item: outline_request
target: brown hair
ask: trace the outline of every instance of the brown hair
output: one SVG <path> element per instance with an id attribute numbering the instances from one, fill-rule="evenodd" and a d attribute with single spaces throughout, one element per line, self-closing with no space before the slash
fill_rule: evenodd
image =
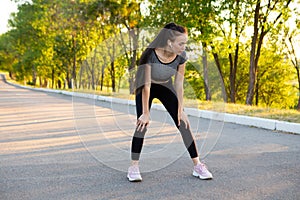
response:
<path id="1" fill-rule="evenodd" d="M 148 46 L 144 52 L 143 52 L 139 61 L 139 64 L 136 75 L 135 84 L 136 89 L 135 91 L 136 93 L 140 92 L 144 85 L 145 76 L 144 73 L 144 65 L 148 63 L 148 58 L 152 50 L 159 47 L 164 47 L 168 44 L 168 40 L 173 41 L 175 40 L 175 38 L 183 34 L 187 34 L 187 29 L 184 27 L 176 24 L 172 22 L 165 25 L 164 27 L 158 34 L 155 38 Z"/>
<path id="2" fill-rule="evenodd" d="M 184 27 L 180 25 L 178 25 L 172 22 L 165 25 L 163 29 L 160 31 L 153 41 L 149 44 L 147 48 L 143 53 L 140 59 L 139 64 L 140 65 L 146 64 L 148 58 L 149 52 L 153 49 L 160 47 L 165 47 L 167 44 L 168 40 L 173 41 L 174 41 L 176 37 L 181 35 L 183 34 L 187 34 L 187 29 Z"/>

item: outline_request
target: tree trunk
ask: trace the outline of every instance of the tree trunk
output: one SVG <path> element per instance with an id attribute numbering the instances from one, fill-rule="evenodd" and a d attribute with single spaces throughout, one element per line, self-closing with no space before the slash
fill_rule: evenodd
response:
<path id="1" fill-rule="evenodd" d="M 62 84 L 60 79 L 59 78 L 57 82 L 57 86 L 60 90 L 62 88 Z"/>
<path id="2" fill-rule="evenodd" d="M 37 74 L 34 66 L 32 66 L 32 83 L 35 87 L 36 86 Z"/>
<path id="3" fill-rule="evenodd" d="M 211 101 L 211 94 L 209 86 L 208 68 L 207 56 L 206 47 L 207 47 L 206 43 L 203 43 L 203 53 L 202 58 L 203 68 L 204 82 L 206 98 L 206 101 Z"/>
<path id="4" fill-rule="evenodd" d="M 130 32 L 129 32 L 132 39 L 133 46 L 132 53 L 131 62 L 129 68 L 129 72 L 135 71 L 134 70 L 136 66 L 137 58 L 138 40 L 139 34 L 139 30 L 138 28 L 135 34 L 135 29 L 131 29 Z M 129 82 L 130 94 L 133 94 L 135 89 L 134 82 L 135 82 L 134 75 L 133 73 L 130 73 L 129 78 Z"/>
<path id="5" fill-rule="evenodd" d="M 298 84 L 298 101 L 297 110 L 300 111 L 300 72 L 298 67 L 296 68 L 297 72 Z"/>
<path id="6" fill-rule="evenodd" d="M 221 68 L 220 61 L 219 63 L 219 58 L 217 53 L 213 53 L 214 59 L 217 66 L 220 78 L 222 91 L 222 97 L 224 102 L 227 102 L 227 95 L 226 93 L 224 80 L 223 75 Z"/>
<path id="7" fill-rule="evenodd" d="M 84 90 L 84 86 L 82 82 L 82 81 L 83 67 L 80 68 L 79 77 L 79 84 L 78 88 L 83 88 Z"/>
<path id="8" fill-rule="evenodd" d="M 135 80 L 135 71 L 137 60 L 137 53 L 138 45 L 139 31 L 137 28 L 135 33 L 135 29 L 131 29 L 130 27 L 125 24 L 128 30 L 129 36 L 130 45 L 129 50 L 127 50 L 127 46 L 124 41 L 124 38 L 122 37 L 122 33 L 120 34 L 121 38 L 121 42 L 125 51 L 125 56 L 128 61 L 129 65 L 128 69 L 129 75 L 128 82 L 129 80 L 129 90 L 130 94 L 133 94 L 135 89 L 135 84 L 134 86 Z M 130 56 L 128 53 L 126 52 L 130 52 Z"/>
<path id="9" fill-rule="evenodd" d="M 250 59 L 249 78 L 249 82 L 246 100 L 246 104 L 248 105 L 252 105 L 253 101 L 254 93 L 256 78 L 256 71 L 255 60 L 256 50 L 256 46 L 258 35 L 258 23 L 259 17 L 260 1 L 258 1 L 256 5 L 255 12 L 254 20 L 254 24 L 253 29 L 254 27 L 254 33 L 252 39 L 250 55 Z"/>
<path id="10" fill-rule="evenodd" d="M 48 84 L 48 82 L 47 78 L 44 78 L 44 82 L 42 87 L 47 88 Z"/>
<path id="11" fill-rule="evenodd" d="M 240 39 L 239 27 L 240 27 L 238 22 L 236 23 L 235 24 L 235 38 L 238 39 L 238 41 L 235 46 L 235 52 L 234 59 L 233 61 L 232 56 L 233 55 L 229 54 L 230 68 L 230 102 L 232 103 L 236 103 L 236 77 L 238 62 L 239 50 L 239 37 Z M 237 19 L 239 18 L 240 6 L 240 0 L 237 0 L 236 3 L 236 8 L 238 12 L 235 12 L 235 18 Z"/>
<path id="12" fill-rule="evenodd" d="M 116 92 L 115 79 L 115 64 L 113 60 L 111 63 L 111 71 L 110 69 L 111 73 L 111 81 L 112 85 L 111 88 L 112 86 L 112 91 L 115 92 Z"/>
<path id="13" fill-rule="evenodd" d="M 95 85 L 96 86 L 95 78 L 96 76 L 95 72 L 96 62 L 97 52 L 95 48 L 94 53 L 94 55 L 92 59 L 90 60 L 92 61 L 91 63 L 92 67 L 91 65 L 92 68 L 91 71 L 91 75 L 92 81 L 91 79 L 92 83 L 92 89 L 94 90 L 96 89 Z"/>
<path id="14" fill-rule="evenodd" d="M 229 54 L 230 68 L 230 102 L 232 103 L 236 103 L 236 82 L 237 64 L 238 62 L 239 46 L 237 42 L 236 46 L 234 58 L 234 61 L 232 58 L 232 54 Z"/>
<path id="15" fill-rule="evenodd" d="M 39 76 L 39 85 L 41 88 L 43 83 L 42 82 L 42 78 L 43 77 Z"/>
<path id="16" fill-rule="evenodd" d="M 257 78 L 255 90 L 255 105 L 258 106 L 259 100 L 259 78 Z"/>
<path id="17" fill-rule="evenodd" d="M 135 77 L 134 73 L 132 73 L 134 70 L 136 65 L 136 61 L 137 53 L 135 48 L 132 53 L 131 62 L 129 68 L 129 89 L 130 94 L 134 94 L 135 86 L 134 84 L 135 82 L 134 76 Z"/>
<path id="18" fill-rule="evenodd" d="M 72 77 L 71 79 L 70 74 L 68 71 L 66 77 L 67 81 L 68 89 L 72 89 Z"/>
<path id="19" fill-rule="evenodd" d="M 235 103 L 235 81 L 234 66 L 234 62 L 232 58 L 232 54 L 230 52 L 229 56 L 230 70 L 229 80 L 230 78 L 230 101 L 231 103 Z"/>
<path id="20" fill-rule="evenodd" d="M 91 77 L 92 81 L 91 79 L 92 88 L 93 90 L 97 89 L 95 87 L 95 75 L 94 71 L 96 70 L 92 69 L 92 73 Z"/>
<path id="21" fill-rule="evenodd" d="M 260 56 L 260 53 L 263 42 L 264 36 L 268 33 L 270 29 L 264 29 L 268 26 L 263 25 L 267 23 L 268 23 L 267 16 L 260 16 L 260 1 L 257 1 L 254 17 L 254 34 L 252 38 L 251 48 L 250 59 L 249 80 L 248 90 L 246 100 L 246 104 L 248 105 L 252 105 L 254 96 L 257 72 L 258 61 Z M 275 19 L 272 23 L 273 24 L 274 24 L 279 21 L 279 20 L 282 15 L 281 9 L 280 11 L 279 9 L 279 13 Z M 269 3 L 267 8 L 269 12 L 275 9 L 276 7 L 275 5 L 271 7 Z M 258 36 L 258 32 L 259 26 L 258 22 L 261 18 L 262 20 L 260 24 L 263 26 L 261 26 L 260 36 Z M 286 3 L 285 7 L 288 7 L 291 1 L 292 0 L 287 0 Z M 275 4 L 279 2 L 278 0 Z M 257 43 L 257 47 L 256 49 L 256 45 Z"/>
<path id="22" fill-rule="evenodd" d="M 55 72 L 54 67 L 52 67 L 51 76 L 52 85 L 51 88 L 53 89 L 55 85 Z"/>
<path id="23" fill-rule="evenodd" d="M 101 69 L 101 73 L 100 86 L 100 91 L 103 91 L 104 79 L 104 73 L 105 65 L 103 64 Z"/>
<path id="24" fill-rule="evenodd" d="M 76 77 L 76 67 L 77 69 L 76 64 L 76 40 L 74 36 L 72 35 L 73 51 L 73 63 L 72 76 L 73 82 L 75 85 L 74 87 L 73 83 L 71 87 L 73 87 L 77 88 Z"/>

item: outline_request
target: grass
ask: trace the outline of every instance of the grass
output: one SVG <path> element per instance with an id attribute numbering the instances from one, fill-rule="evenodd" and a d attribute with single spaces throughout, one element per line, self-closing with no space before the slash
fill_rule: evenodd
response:
<path id="1" fill-rule="evenodd" d="M 225 105 L 224 103 L 224 112 L 232 114 L 244 115 L 249 116 L 259 117 L 263 118 L 272 119 L 283 121 L 298 123 L 300 123 L 300 112 L 296 110 L 286 109 L 271 108 L 254 106 L 241 105 L 239 104 L 226 103 Z M 208 110 L 215 110 L 211 104 L 214 104 L 210 102 L 201 102 L 199 109 Z"/>
<path id="2" fill-rule="evenodd" d="M 241 115 L 251 116 L 277 120 L 291 122 L 296 123 L 300 123 L 300 112 L 296 110 L 289 109 L 267 108 L 268 107 L 249 106 L 240 104 L 224 103 L 225 102 L 204 101 L 185 99 L 184 102 L 185 107 L 189 107 L 196 108 L 203 110 L 208 110 L 227 113 Z M 91 93 L 98 94 L 96 95 L 110 96 L 118 98 L 134 100 L 134 95 L 130 95 L 127 89 L 122 89 L 118 92 L 114 93 L 106 89 L 102 90 L 104 91 L 83 90 L 78 90 L 78 92 Z M 155 100 L 154 103 L 161 103 L 157 100 Z"/>
<path id="3" fill-rule="evenodd" d="M 227 103 L 221 102 L 192 100 L 190 99 L 185 99 L 184 102 L 185 107 L 189 107 L 196 108 L 203 110 L 208 110 L 227 113 L 234 114 L 250 116 L 272 119 L 296 123 L 300 123 L 300 111 L 289 109 L 268 108 L 264 107 L 250 106 L 238 104 Z M 110 96 L 118 98 L 134 100 L 134 95 L 130 95 L 128 89 L 121 89 L 117 92 L 112 92 L 109 88 L 105 88 L 101 92 L 97 87 L 97 91 L 90 89 L 82 89 L 74 90 L 76 92 L 87 93 L 106 96 Z M 154 103 L 161 103 L 157 100 L 155 100 Z M 8 80 L 11 81 L 13 80 Z"/>

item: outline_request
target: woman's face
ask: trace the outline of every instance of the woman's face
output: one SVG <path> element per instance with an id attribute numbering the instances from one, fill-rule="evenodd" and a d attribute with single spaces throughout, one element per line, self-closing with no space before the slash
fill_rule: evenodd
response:
<path id="1" fill-rule="evenodd" d="M 185 34 L 181 34 L 181 35 L 176 37 L 174 41 L 171 41 L 170 46 L 172 50 L 175 54 L 179 55 L 184 51 L 188 40 L 188 36 Z"/>

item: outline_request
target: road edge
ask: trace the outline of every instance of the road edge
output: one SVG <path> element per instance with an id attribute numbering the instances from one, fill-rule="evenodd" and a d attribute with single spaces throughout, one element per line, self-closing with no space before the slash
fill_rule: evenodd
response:
<path id="1" fill-rule="evenodd" d="M 232 114 L 220 112 L 210 111 L 193 108 L 184 108 L 187 115 L 191 116 L 220 121 L 242 125 L 250 126 L 254 127 L 283 132 L 300 135 L 300 123 L 295 123 L 289 122 L 270 119 Z M 51 93 L 61 94 L 65 95 L 92 99 L 107 102 L 121 104 L 126 104 L 131 106 L 135 106 L 135 100 L 118 99 L 120 98 L 102 96 L 93 94 L 89 94 L 76 92 L 72 92 L 63 90 L 48 89 L 42 88 L 37 88 L 21 85 L 8 81 L 5 74 L 0 74 L 5 82 L 11 85 L 22 88 L 37 91 Z M 162 104 L 153 104 L 151 109 L 161 110 L 165 110 Z"/>

